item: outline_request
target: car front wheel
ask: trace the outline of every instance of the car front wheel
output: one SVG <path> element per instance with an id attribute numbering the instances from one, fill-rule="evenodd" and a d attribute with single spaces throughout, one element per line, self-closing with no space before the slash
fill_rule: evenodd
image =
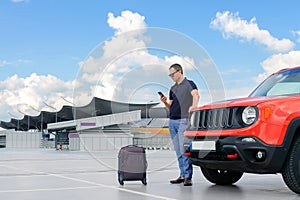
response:
<path id="1" fill-rule="evenodd" d="M 300 137 L 298 137 L 293 144 L 286 161 L 282 171 L 282 176 L 284 181 L 289 188 L 290 189 L 294 192 L 298 194 L 300 194 Z"/>

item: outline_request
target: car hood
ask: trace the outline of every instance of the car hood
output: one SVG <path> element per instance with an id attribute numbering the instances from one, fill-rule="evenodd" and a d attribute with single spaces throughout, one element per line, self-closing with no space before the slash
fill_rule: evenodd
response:
<path id="1" fill-rule="evenodd" d="M 245 106 L 255 106 L 259 104 L 264 102 L 275 101 L 286 101 L 287 96 L 264 96 L 258 96 L 254 97 L 249 97 L 234 99 L 227 100 L 215 102 L 215 103 L 205 105 L 200 107 L 200 109 L 205 109 L 222 108 L 226 107 Z M 288 96 L 289 98 L 293 98 L 292 96 Z"/>

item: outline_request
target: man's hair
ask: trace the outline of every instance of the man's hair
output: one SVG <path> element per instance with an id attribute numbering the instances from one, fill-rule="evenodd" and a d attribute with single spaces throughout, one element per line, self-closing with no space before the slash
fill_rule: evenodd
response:
<path id="1" fill-rule="evenodd" d="M 179 71 L 180 70 L 183 75 L 183 70 L 181 65 L 177 63 L 173 64 L 168 68 L 171 69 L 172 68 L 176 70 L 177 71 Z"/>

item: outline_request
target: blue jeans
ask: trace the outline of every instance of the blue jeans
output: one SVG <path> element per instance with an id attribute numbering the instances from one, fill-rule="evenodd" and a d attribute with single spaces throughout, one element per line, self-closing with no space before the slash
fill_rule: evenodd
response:
<path id="1" fill-rule="evenodd" d="M 183 140 L 184 136 L 184 131 L 186 130 L 187 126 L 187 119 L 180 119 L 176 120 L 170 119 L 169 122 L 169 127 L 171 138 L 173 142 L 174 147 L 177 157 L 179 167 L 180 171 L 180 176 L 186 178 L 192 178 L 193 170 L 193 169 L 192 165 L 188 159 L 184 154 Z"/>

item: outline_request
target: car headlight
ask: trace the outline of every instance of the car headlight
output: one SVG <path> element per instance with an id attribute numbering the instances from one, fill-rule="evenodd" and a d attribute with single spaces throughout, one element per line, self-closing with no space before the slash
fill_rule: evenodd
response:
<path id="1" fill-rule="evenodd" d="M 245 125 L 250 125 L 256 121 L 258 113 L 257 114 L 257 109 L 254 108 L 256 107 L 249 106 L 245 108 L 244 109 L 242 113 L 242 119 L 243 123 L 247 124 Z"/>

